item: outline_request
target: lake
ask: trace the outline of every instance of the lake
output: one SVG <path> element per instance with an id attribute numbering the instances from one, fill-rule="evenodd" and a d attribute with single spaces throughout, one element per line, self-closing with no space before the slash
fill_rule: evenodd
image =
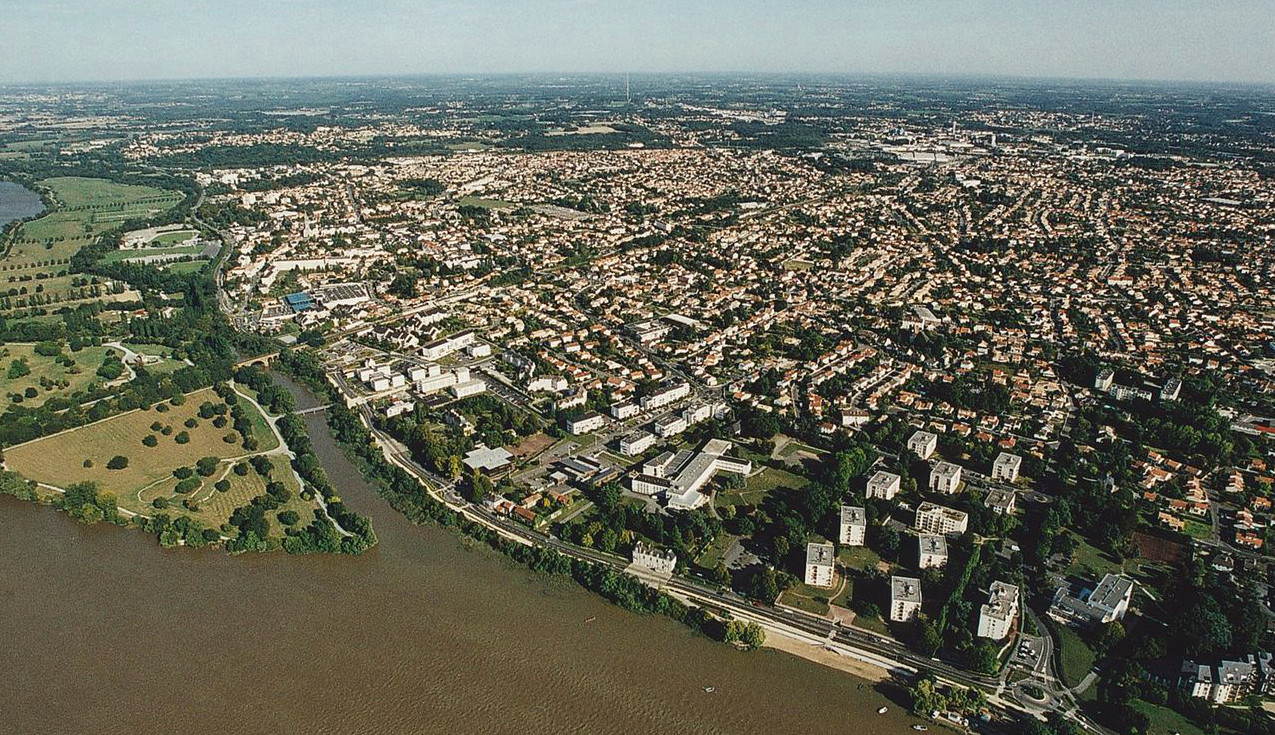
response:
<path id="1" fill-rule="evenodd" d="M 4 181 L 0 181 L 0 228 L 10 222 L 34 216 L 44 211 L 44 206 L 39 194 L 17 183 Z"/>

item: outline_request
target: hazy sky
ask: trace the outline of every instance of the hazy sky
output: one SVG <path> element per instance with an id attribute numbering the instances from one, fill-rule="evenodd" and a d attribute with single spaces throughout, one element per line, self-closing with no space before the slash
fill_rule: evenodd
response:
<path id="1" fill-rule="evenodd" d="M 1275 0 L 184 0 L 0 0 L 0 82 L 107 80 L 207 77 L 350 75 L 506 72 L 741 71 L 956 74 L 1275 82 Z"/>

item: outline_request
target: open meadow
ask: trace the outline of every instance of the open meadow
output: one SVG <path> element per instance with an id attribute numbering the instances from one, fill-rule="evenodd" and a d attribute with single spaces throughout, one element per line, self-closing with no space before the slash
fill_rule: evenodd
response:
<path id="1" fill-rule="evenodd" d="M 70 274 L 70 259 L 99 235 L 117 227 L 127 220 L 148 217 L 171 208 L 182 200 L 179 193 L 153 187 L 118 183 L 103 179 L 75 177 L 55 177 L 38 182 L 51 192 L 56 205 L 52 211 L 15 229 L 4 244 L 4 255 L 0 260 L 0 316 L 36 305 L 67 304 L 110 297 L 109 289 L 95 278 Z"/>

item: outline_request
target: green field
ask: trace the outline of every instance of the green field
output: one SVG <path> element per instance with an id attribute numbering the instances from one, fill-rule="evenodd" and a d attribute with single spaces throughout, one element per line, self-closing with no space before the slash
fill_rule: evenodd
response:
<path id="1" fill-rule="evenodd" d="M 162 247 L 175 245 L 189 241 L 198 235 L 198 231 L 194 230 L 180 230 L 178 231 L 165 232 L 156 236 L 149 244 L 152 247 Z"/>
<path id="2" fill-rule="evenodd" d="M 23 343 L 11 343 L 0 347 L 0 413 L 13 404 L 11 394 L 24 392 L 33 387 L 38 393 L 36 398 L 24 398 L 22 405 L 35 408 L 52 397 L 69 397 L 95 383 L 101 383 L 105 380 L 96 374 L 110 348 L 102 347 L 86 347 L 75 353 L 64 348 L 64 355 L 73 361 L 74 365 L 65 365 L 56 358 L 35 354 L 35 344 Z M 10 378 L 10 368 L 14 361 L 24 361 L 30 372 L 26 376 Z"/>
<path id="3" fill-rule="evenodd" d="M 152 187 L 117 183 L 104 179 L 73 177 L 58 177 L 41 181 L 38 185 L 49 190 L 56 204 L 52 211 L 15 229 L 4 245 L 4 254 L 0 262 L 0 316 L 32 306 L 54 306 L 106 298 L 106 291 L 90 278 L 69 273 L 71 257 L 101 234 L 117 227 L 126 220 L 147 217 L 169 209 L 181 201 L 181 194 Z"/>
<path id="4" fill-rule="evenodd" d="M 460 198 L 457 202 L 459 206 L 474 206 L 489 209 L 506 209 L 515 207 L 516 205 L 507 201 L 470 196 L 466 196 Z"/>
<path id="5" fill-rule="evenodd" d="M 1155 705 L 1141 700 L 1134 700 L 1131 706 L 1149 717 L 1150 725 L 1148 732 L 1152 735 L 1205 735 L 1202 729 L 1178 713 L 1167 707 Z"/>
<path id="6" fill-rule="evenodd" d="M 221 458 L 238 457 L 247 454 L 239 442 L 229 443 L 222 440 L 232 427 L 216 428 L 211 420 L 199 419 L 196 412 L 203 402 L 222 403 L 210 388 L 187 395 L 185 404 L 160 412 L 153 409 L 134 411 L 6 449 L 5 456 L 7 466 L 30 479 L 57 487 L 64 487 L 84 480 L 95 481 L 105 491 L 115 494 L 123 507 L 150 486 L 163 484 L 176 467 L 193 465 L 200 457 L 215 456 Z M 259 442 L 259 451 L 266 451 L 279 445 L 273 434 L 260 432 L 254 425 L 254 433 Z M 127 468 L 117 470 L 107 469 L 108 460 L 117 455 L 128 457 Z M 168 437 L 150 427 L 154 421 L 173 428 Z M 159 443 L 154 447 L 146 447 L 141 441 L 148 435 L 154 435 Z M 178 444 L 175 436 L 183 431 L 189 434 L 190 442 Z M 199 424 L 194 428 L 187 428 L 183 422 L 194 417 Z M 250 414 L 257 413 L 246 401 L 241 403 Z M 255 424 L 265 425 L 258 412 Z"/>
<path id="7" fill-rule="evenodd" d="M 1064 625 L 1055 625 L 1051 628 L 1057 633 L 1056 637 L 1059 647 L 1059 661 L 1063 682 L 1069 687 L 1076 687 L 1092 669 L 1096 661 L 1096 657 L 1093 651 L 1079 636 L 1073 629 Z"/>
<path id="8" fill-rule="evenodd" d="M 743 490 L 725 490 L 719 493 L 716 503 L 720 506 L 759 505 L 764 498 L 780 486 L 800 490 L 807 482 L 805 478 L 789 471 L 766 467 L 760 472 L 748 478 Z"/>

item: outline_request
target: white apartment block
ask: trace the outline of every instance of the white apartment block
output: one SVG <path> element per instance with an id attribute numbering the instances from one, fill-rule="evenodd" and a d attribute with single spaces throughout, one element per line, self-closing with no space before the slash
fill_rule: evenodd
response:
<path id="1" fill-rule="evenodd" d="M 683 417 L 675 415 L 668 415 L 656 421 L 653 426 L 655 435 L 661 438 L 669 438 L 685 431 L 688 427 L 687 421 Z"/>
<path id="2" fill-rule="evenodd" d="M 945 494 L 953 494 L 958 491 L 961 481 L 962 469 L 959 465 L 941 460 L 931 470 L 929 483 L 930 491 Z"/>
<path id="3" fill-rule="evenodd" d="M 914 527 L 922 533 L 944 535 L 961 534 L 965 533 L 968 527 L 968 515 L 964 512 L 938 505 L 931 502 L 924 502 L 918 507 Z"/>
<path id="4" fill-rule="evenodd" d="M 977 636 L 994 640 L 1003 640 L 1014 626 L 1019 610 L 1019 591 L 1017 586 L 998 581 L 991 584 L 988 602 L 981 606 L 978 624 Z"/>
<path id="5" fill-rule="evenodd" d="M 1018 479 L 1022 460 L 1020 456 L 1001 451 L 995 459 L 992 468 L 992 479 L 1012 483 Z"/>
<path id="6" fill-rule="evenodd" d="M 449 388 L 450 393 L 456 398 L 460 399 L 480 394 L 486 391 L 486 382 L 477 379 L 457 383 Z"/>
<path id="7" fill-rule="evenodd" d="M 915 619 L 920 611 L 922 601 L 921 584 L 919 579 L 899 576 L 891 576 L 891 585 L 890 620 L 896 622 L 907 622 Z"/>
<path id="8" fill-rule="evenodd" d="M 866 495 L 870 500 L 876 498 L 886 500 L 892 500 L 900 489 L 901 477 L 893 473 L 882 471 L 876 471 L 867 484 Z"/>
<path id="9" fill-rule="evenodd" d="M 829 543 L 808 543 L 807 548 L 804 581 L 807 585 L 824 588 L 832 587 L 834 583 L 834 565 L 835 553 L 834 546 Z"/>
<path id="10" fill-rule="evenodd" d="M 917 538 L 918 544 L 918 568 L 923 570 L 930 568 L 941 568 L 945 566 L 948 560 L 948 548 L 945 536 L 933 534 L 919 534 Z"/>
<path id="11" fill-rule="evenodd" d="M 853 546 L 861 546 L 865 545 L 866 529 L 866 522 L 865 507 L 841 505 L 840 512 L 839 541 L 842 545 Z"/>
<path id="12" fill-rule="evenodd" d="M 641 409 L 648 411 L 660 408 L 675 402 L 690 395 L 690 386 L 686 383 L 679 383 L 662 388 L 651 395 L 640 398 Z"/>
<path id="13" fill-rule="evenodd" d="M 605 425 L 606 421 L 605 417 L 595 411 L 590 411 L 578 417 L 568 420 L 566 428 L 569 433 L 576 435 L 584 434 L 601 428 Z"/>
<path id="14" fill-rule="evenodd" d="M 610 413 L 612 417 L 618 420 L 625 420 L 633 417 L 639 414 L 641 410 L 639 406 L 631 402 L 625 402 L 614 404 L 610 407 Z"/>
<path id="15" fill-rule="evenodd" d="M 625 456 L 635 456 L 641 454 L 654 445 L 656 441 L 656 437 L 648 431 L 643 430 L 639 430 L 625 436 L 620 439 L 620 453 Z"/>
<path id="16" fill-rule="evenodd" d="M 908 441 L 907 445 L 907 449 L 915 454 L 923 460 L 927 460 L 933 455 L 937 448 L 938 436 L 932 433 L 924 431 L 916 431 Z"/>

